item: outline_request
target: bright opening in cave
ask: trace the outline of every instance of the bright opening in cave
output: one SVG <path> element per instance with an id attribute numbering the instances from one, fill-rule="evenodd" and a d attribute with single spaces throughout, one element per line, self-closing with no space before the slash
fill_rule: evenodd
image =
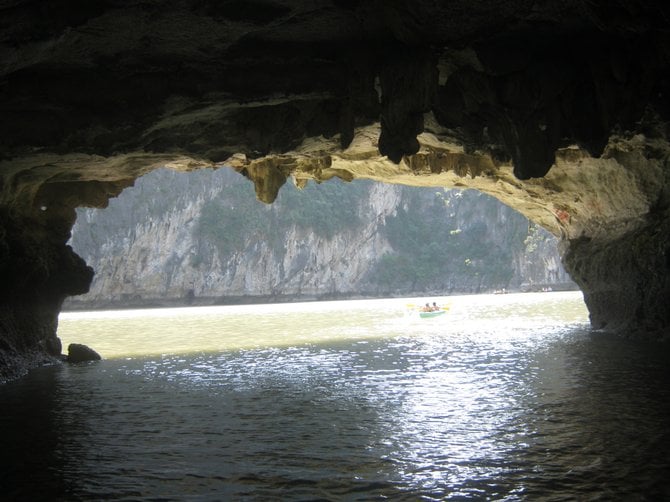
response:
<path id="1" fill-rule="evenodd" d="M 80 342 L 92 345 L 108 357 L 144 354 L 213 351 L 362 337 L 401 334 L 403 330 L 365 330 L 370 320 L 349 315 L 347 311 L 370 308 L 384 312 L 384 319 L 401 317 L 408 304 L 418 309 L 426 297 L 447 307 L 462 295 L 578 289 L 561 266 L 556 238 L 501 202 L 475 190 L 412 187 L 357 180 L 348 183 L 335 179 L 320 184 L 310 183 L 300 189 L 288 182 L 272 205 L 258 201 L 248 180 L 229 169 L 201 170 L 186 174 L 163 168 L 141 178 L 104 209 L 79 209 L 70 244 L 97 272 L 88 294 L 68 300 L 60 320 L 59 334 L 65 343 Z M 284 323 L 248 324 L 249 316 L 258 317 L 262 316 L 292 318 L 290 335 Z M 369 299 L 368 303 L 344 306 L 326 300 Z M 577 317 L 586 315 L 582 302 L 577 299 Z M 216 325 L 218 329 L 194 330 L 195 325 Z M 114 332 L 113 340 L 106 339 L 104 331 Z M 318 306 L 303 303 L 321 299 Z M 277 312 L 267 305 L 283 305 Z M 460 308 L 460 323 L 467 322 Z M 231 321 L 236 329 L 224 328 Z"/>
<path id="2" fill-rule="evenodd" d="M 68 300 L 65 309 L 116 308 L 251 303 L 368 297 L 397 297 L 427 294 L 442 295 L 576 288 L 562 267 L 553 236 L 492 197 L 473 190 L 409 187 L 358 180 L 348 183 L 336 179 L 320 184 L 310 183 L 301 190 L 288 181 L 271 206 L 258 201 L 248 180 L 229 169 L 203 170 L 185 174 L 162 168 L 140 179 L 103 209 L 79 209 L 71 240 L 72 247 L 97 272 L 88 294 Z"/>

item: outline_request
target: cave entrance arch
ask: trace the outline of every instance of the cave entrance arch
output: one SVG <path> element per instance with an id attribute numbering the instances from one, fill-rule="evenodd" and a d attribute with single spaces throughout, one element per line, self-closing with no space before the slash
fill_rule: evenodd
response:
<path id="1" fill-rule="evenodd" d="M 264 202 L 272 202 L 287 179 L 292 178 L 299 187 L 311 180 L 321 182 L 336 177 L 346 180 L 363 179 L 413 186 L 460 188 L 472 188 L 494 197 L 557 237 L 563 264 L 584 294 L 593 328 L 611 331 L 658 336 L 670 322 L 670 314 L 665 305 L 668 290 L 665 234 L 669 234 L 667 210 L 670 205 L 665 187 L 668 153 L 667 143 L 661 138 L 650 138 L 641 134 L 612 136 L 598 159 L 575 145 L 557 150 L 554 164 L 544 177 L 521 180 L 516 177 L 511 163 L 494 157 L 489 153 L 469 150 L 459 143 L 450 141 L 448 133 L 427 117 L 425 132 L 418 135 L 419 152 L 395 163 L 380 154 L 378 148 L 379 124 L 357 129 L 348 148 L 341 150 L 338 138 L 307 138 L 294 151 L 252 159 L 239 154 L 227 160 L 227 164 L 253 181 L 257 197 Z"/>
<path id="2" fill-rule="evenodd" d="M 170 164 L 184 170 L 213 165 L 240 150 L 255 159 L 235 155 L 230 162 L 254 181 L 259 198 L 271 202 L 286 179 L 368 178 L 413 185 L 473 187 L 498 198 L 560 238 L 565 265 L 582 290 L 595 328 L 657 332 L 670 327 L 670 269 L 667 122 L 668 41 L 666 25 L 667 7 L 622 3 L 620 17 L 592 2 L 576 2 L 564 8 L 511 3 L 455 9 L 447 3 L 333 2 L 323 9 L 299 1 L 269 16 L 233 17 L 216 9 L 199 9 L 186 17 L 183 4 L 163 13 L 178 20 L 183 36 L 175 39 L 173 26 L 150 3 L 137 5 L 138 23 L 116 6 L 52 16 L 41 10 L 35 17 L 33 2 L 20 2 L 5 10 L 8 47 L 4 58 L 2 108 L 8 118 L 4 120 L 0 220 L 0 264 L 4 267 L 0 331 L 6 335 L 0 352 L 21 353 L 39 346 L 54 355 L 53 326 L 64 297 L 86 291 L 93 273 L 64 246 L 78 205 L 99 205 L 154 167 Z M 519 177 L 544 176 L 522 182 L 512 176 L 512 158 Z M 577 148 L 562 148 L 571 142 L 581 145 L 598 159 Z M 302 142 L 305 136 L 327 135 Z M 450 141 L 456 136 L 467 148 Z"/>
<path id="3" fill-rule="evenodd" d="M 78 205 L 102 205 L 138 177 L 162 166 L 182 171 L 227 165 L 252 181 L 259 201 L 271 203 L 289 178 L 300 187 L 311 181 L 322 182 L 336 177 L 344 180 L 365 179 L 412 186 L 459 188 L 473 188 L 496 198 L 557 237 L 564 266 L 583 292 L 593 327 L 616 331 L 656 332 L 670 321 L 663 291 L 669 289 L 665 273 L 656 273 L 667 268 L 665 256 L 663 238 L 669 220 L 665 216 L 668 205 L 664 178 L 667 165 L 667 144 L 661 139 L 651 139 L 641 135 L 612 137 L 601 156 L 596 158 L 576 146 L 559 149 L 553 166 L 544 177 L 518 180 L 510 163 L 494 158 L 489 153 L 468 150 L 456 142 L 450 142 L 447 134 L 427 119 L 426 131 L 418 135 L 419 151 L 396 164 L 380 154 L 378 148 L 379 124 L 357 129 L 349 147 L 342 151 L 338 138 L 307 138 L 293 151 L 253 159 L 238 153 L 220 164 L 171 155 L 130 154 L 111 158 L 81 156 L 66 159 L 69 174 L 46 179 L 32 199 L 35 213 L 47 206 L 46 216 L 59 207 L 66 211 Z M 37 177 L 41 171 L 33 169 L 32 175 Z"/>
<path id="4" fill-rule="evenodd" d="M 335 177 L 345 180 L 366 179 L 410 186 L 473 188 L 493 196 L 558 237 L 564 266 L 582 290 L 593 328 L 662 337 L 670 319 L 666 303 L 670 291 L 666 236 L 670 234 L 669 204 L 665 180 L 668 164 L 667 143 L 640 135 L 611 138 L 601 157 L 595 158 L 575 146 L 557 150 L 555 164 L 543 178 L 520 180 L 514 176 L 512 165 L 477 151 L 468 151 L 431 128 L 418 136 L 419 151 L 396 164 L 378 153 L 379 125 L 357 129 L 350 146 L 343 150 L 337 138 L 307 138 L 293 151 L 256 158 L 234 155 L 224 163 L 253 181 L 258 199 L 272 203 L 286 180 L 293 178 L 299 187 L 310 181 L 323 182 Z M 2 188 L 5 202 L 2 214 L 5 243 L 5 279 L 13 287 L 5 291 L 2 329 L 6 334 L 4 353 L 60 354 L 61 348 L 55 335 L 58 312 L 65 297 L 86 292 L 94 272 L 65 245 L 75 218 L 76 206 L 102 206 L 141 176 L 161 166 L 183 171 L 225 165 L 186 156 L 138 152 L 109 157 L 87 155 L 35 156 L 3 165 L 9 173 Z M 15 372 L 8 362 L 8 375 Z"/>

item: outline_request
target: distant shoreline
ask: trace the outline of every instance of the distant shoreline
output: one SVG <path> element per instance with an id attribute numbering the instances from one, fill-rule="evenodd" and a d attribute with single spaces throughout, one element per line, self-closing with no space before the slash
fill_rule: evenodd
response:
<path id="1" fill-rule="evenodd" d="M 60 312 L 94 311 L 99 310 L 120 310 L 209 306 L 242 305 L 309 302 L 368 299 L 399 298 L 410 297 L 439 297 L 459 295 L 500 294 L 502 290 L 487 290 L 478 292 L 465 291 L 399 292 L 369 293 L 352 294 L 348 293 L 332 293 L 320 295 L 283 294 L 277 295 L 229 295 L 217 297 L 145 298 L 138 296 L 121 300 L 79 300 L 74 297 L 66 299 Z M 561 283 L 559 284 L 546 284 L 524 285 L 520 288 L 504 290 L 504 293 L 515 293 L 553 291 L 575 291 L 580 290 L 575 283 Z"/>

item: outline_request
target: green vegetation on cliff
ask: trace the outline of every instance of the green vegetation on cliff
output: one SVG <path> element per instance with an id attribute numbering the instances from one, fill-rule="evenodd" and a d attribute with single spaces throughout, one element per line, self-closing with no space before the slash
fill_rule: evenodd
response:
<path id="1" fill-rule="evenodd" d="M 89 298 L 101 301 L 128 298 L 180 298 L 186 294 L 205 297 L 236 295 L 252 296 L 349 295 L 353 294 L 472 293 L 504 288 L 515 289 L 524 284 L 543 284 L 568 281 L 557 254 L 554 238 L 508 207 L 480 192 L 381 185 L 361 180 L 348 183 L 335 179 L 322 184 L 311 183 L 301 190 L 287 182 L 272 206 L 257 201 L 250 181 L 228 169 L 183 174 L 161 169 L 143 178 L 103 210 L 79 210 L 72 240 L 73 248 L 97 271 Z"/>
<path id="2" fill-rule="evenodd" d="M 293 184 L 287 184 L 280 192 L 276 201 L 269 206 L 257 201 L 253 193 L 242 178 L 223 187 L 217 195 L 204 203 L 198 221 L 199 237 L 215 246 L 224 257 L 242 251 L 251 238 L 258 237 L 265 239 L 271 246 L 274 251 L 280 253 L 285 249 L 285 243 L 281 237 L 294 227 L 308 230 L 321 237 L 330 238 L 348 228 L 354 228 L 360 224 L 361 219 L 357 210 L 358 201 L 368 191 L 369 183 L 361 182 L 348 184 L 336 179 L 324 184 L 311 184 L 299 191 Z"/>
<path id="3" fill-rule="evenodd" d="M 522 254 L 528 226 L 527 220 L 517 213 L 512 212 L 493 199 L 477 192 L 445 191 L 430 189 L 403 188 L 404 206 L 399 208 L 396 214 L 386 219 L 384 231 L 394 251 L 383 256 L 374 269 L 373 278 L 381 285 L 391 290 L 402 289 L 404 284 L 411 284 L 413 289 L 424 290 L 450 290 L 466 288 L 473 291 L 508 288 L 515 272 L 514 254 Z M 493 227 L 501 224 L 499 217 L 501 212 L 506 216 L 502 234 Z"/>

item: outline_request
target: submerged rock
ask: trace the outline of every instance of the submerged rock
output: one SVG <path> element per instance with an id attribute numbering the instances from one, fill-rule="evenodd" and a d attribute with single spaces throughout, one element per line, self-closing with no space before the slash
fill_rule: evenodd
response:
<path id="1" fill-rule="evenodd" d="M 67 361 L 71 363 L 76 363 L 81 362 L 101 360 L 101 356 L 95 351 L 86 345 L 73 343 L 68 346 L 68 352 Z"/>

